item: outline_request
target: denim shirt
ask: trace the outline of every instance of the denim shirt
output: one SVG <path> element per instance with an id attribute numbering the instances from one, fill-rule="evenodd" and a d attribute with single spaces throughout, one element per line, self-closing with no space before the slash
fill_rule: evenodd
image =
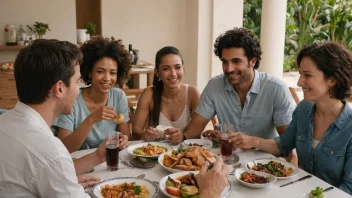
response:
<path id="1" fill-rule="evenodd" d="M 282 136 L 274 138 L 280 150 L 281 155 L 286 156 L 294 148 L 296 148 L 300 166 L 306 171 L 333 185 L 350 194 L 352 194 L 352 112 L 348 104 L 344 103 L 345 105 L 343 110 L 336 120 L 330 125 L 317 146 L 314 150 L 312 149 L 314 138 L 313 134 L 315 103 L 308 101 L 302 101 L 295 110 L 292 116 L 292 120 L 289 126 Z"/>

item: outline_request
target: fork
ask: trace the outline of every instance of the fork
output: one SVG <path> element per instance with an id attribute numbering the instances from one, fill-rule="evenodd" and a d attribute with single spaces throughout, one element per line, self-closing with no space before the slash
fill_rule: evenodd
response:
<path id="1" fill-rule="evenodd" d="M 126 161 L 125 161 L 121 159 L 120 158 L 121 163 L 128 167 L 133 168 L 134 168 L 134 166 Z"/>
<path id="2" fill-rule="evenodd" d="M 233 170 L 228 174 L 230 175 L 234 175 L 236 170 L 236 169 L 241 167 L 241 163 L 239 163 L 233 166 Z"/>

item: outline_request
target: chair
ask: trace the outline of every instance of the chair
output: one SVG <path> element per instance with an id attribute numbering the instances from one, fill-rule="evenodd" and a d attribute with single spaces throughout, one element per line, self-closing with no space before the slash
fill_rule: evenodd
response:
<path id="1" fill-rule="evenodd" d="M 295 88 L 291 87 L 289 87 L 289 91 L 290 91 L 292 97 L 297 105 L 299 104 L 300 100 L 298 96 Z"/>

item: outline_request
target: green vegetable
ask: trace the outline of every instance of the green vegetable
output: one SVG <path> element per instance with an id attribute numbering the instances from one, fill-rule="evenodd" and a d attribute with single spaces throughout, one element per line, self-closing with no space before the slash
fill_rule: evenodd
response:
<path id="1" fill-rule="evenodd" d="M 137 186 L 133 186 L 132 188 L 135 194 L 138 195 L 142 192 L 141 187 L 142 186 L 135 185 Z"/>
<path id="2" fill-rule="evenodd" d="M 314 198 L 323 198 L 324 197 L 323 192 L 323 188 L 317 187 L 313 190 L 311 190 L 310 195 Z"/>
<path id="3" fill-rule="evenodd" d="M 169 186 L 174 187 L 174 183 L 172 181 L 168 180 L 166 180 L 166 186 Z"/>
<path id="4" fill-rule="evenodd" d="M 199 194 L 199 189 L 195 186 L 188 186 L 183 184 L 183 186 L 182 184 L 180 188 L 181 192 L 182 198 L 189 198 L 195 195 Z"/>

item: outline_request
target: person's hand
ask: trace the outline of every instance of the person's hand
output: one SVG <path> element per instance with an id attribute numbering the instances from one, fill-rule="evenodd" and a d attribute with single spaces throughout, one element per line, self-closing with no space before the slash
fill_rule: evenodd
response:
<path id="1" fill-rule="evenodd" d="M 104 140 L 94 152 L 95 152 L 95 155 L 98 162 L 97 164 L 100 164 L 106 161 L 106 141 Z"/>
<path id="2" fill-rule="evenodd" d="M 224 164 L 221 158 L 215 155 L 216 159 L 216 161 L 213 165 L 212 169 L 208 171 L 209 163 L 205 162 L 197 175 L 195 175 L 200 192 L 200 197 L 214 198 L 218 198 L 221 194 L 227 185 L 228 184 L 228 180 L 229 170 L 228 165 Z"/>
<path id="3" fill-rule="evenodd" d="M 126 148 L 128 144 L 128 136 L 126 135 L 122 135 L 124 134 L 120 133 L 119 138 L 119 147 L 120 151 Z"/>
<path id="4" fill-rule="evenodd" d="M 182 142 L 183 140 L 183 135 L 181 131 L 177 128 L 170 128 L 165 130 L 165 136 L 167 141 L 172 144 L 178 144 Z"/>
<path id="5" fill-rule="evenodd" d="M 216 130 L 207 130 L 203 132 L 202 135 L 202 136 L 207 138 L 210 139 L 215 138 L 219 139 L 220 137 L 220 132 Z"/>
<path id="6" fill-rule="evenodd" d="M 143 133 L 143 137 L 142 137 L 144 141 L 152 141 L 160 137 L 159 136 L 158 134 L 152 126 L 148 126 Z"/>
<path id="7" fill-rule="evenodd" d="M 253 141 L 252 136 L 249 136 L 244 134 L 240 132 L 235 132 L 237 133 L 230 134 L 230 141 L 229 141 L 235 149 L 240 148 L 249 149 L 254 147 L 254 145 Z"/>
<path id="8" fill-rule="evenodd" d="M 116 111 L 115 110 L 113 107 L 104 106 L 89 115 L 89 119 L 93 122 L 98 122 L 102 120 L 112 120 L 114 119 L 116 115 Z"/>
<path id="9" fill-rule="evenodd" d="M 91 177 L 83 175 L 79 175 L 77 176 L 78 182 L 79 184 L 83 186 L 83 188 L 90 187 L 94 186 L 97 182 L 101 180 L 100 178 Z"/>

